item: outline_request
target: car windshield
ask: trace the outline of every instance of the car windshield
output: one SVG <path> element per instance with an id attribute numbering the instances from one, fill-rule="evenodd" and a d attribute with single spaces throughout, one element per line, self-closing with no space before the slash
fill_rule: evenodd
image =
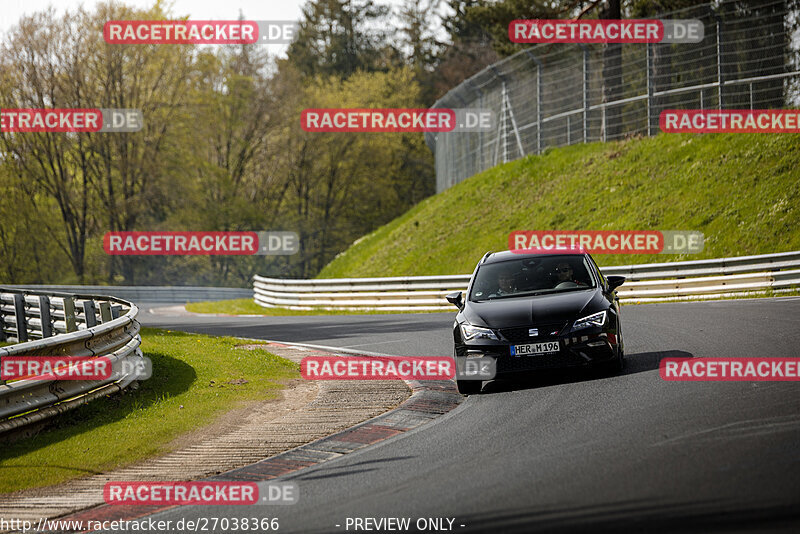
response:
<path id="1" fill-rule="evenodd" d="M 484 265 L 479 268 L 469 298 L 474 302 L 504 298 L 545 294 L 586 289 L 595 287 L 595 282 L 585 258 L 577 255 L 550 255 L 542 257 L 529 257 Z"/>

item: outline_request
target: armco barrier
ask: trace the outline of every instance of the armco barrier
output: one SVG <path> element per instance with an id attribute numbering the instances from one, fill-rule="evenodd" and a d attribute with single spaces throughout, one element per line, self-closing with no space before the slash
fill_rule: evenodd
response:
<path id="1" fill-rule="evenodd" d="M 0 342 L 12 344 L 0 348 L 0 366 L 5 356 L 51 356 L 108 357 L 114 371 L 120 372 L 124 361 L 141 361 L 143 357 L 140 348 L 139 322 L 135 319 L 139 309 L 132 303 L 112 297 L 22 290 L 0 287 Z M 73 408 L 94 398 L 124 389 L 136 379 L 130 375 L 102 380 L 69 381 L 26 379 L 0 384 L 0 432 L 11 430 Z"/>
<path id="2" fill-rule="evenodd" d="M 625 275 L 628 281 L 616 291 L 622 302 L 653 302 L 669 300 L 705 299 L 759 292 L 769 289 L 779 293 L 800 285 L 800 251 L 765 255 L 666 263 L 617 266 L 602 268 L 604 275 Z M 435 310 L 447 311 L 453 308 L 444 298 L 448 293 L 466 290 L 471 275 L 422 276 L 406 277 L 297 280 L 267 278 L 256 275 L 254 279 L 254 301 L 263 307 L 283 307 L 300 310 L 307 310 L 315 308 L 353 310 L 418 311 Z"/>
<path id="3" fill-rule="evenodd" d="M 181 286 L 81 286 L 59 285 L 30 285 L 20 286 L 8 285 L 7 288 L 34 290 L 44 292 L 50 291 L 71 293 L 76 292 L 107 295 L 134 302 L 157 302 L 182 304 L 189 302 L 252 298 L 252 290 L 247 288 Z"/>

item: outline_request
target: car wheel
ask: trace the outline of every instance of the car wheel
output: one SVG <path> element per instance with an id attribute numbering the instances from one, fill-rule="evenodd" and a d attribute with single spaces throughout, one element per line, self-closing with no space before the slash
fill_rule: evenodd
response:
<path id="1" fill-rule="evenodd" d="M 614 372 L 621 372 L 624 368 L 625 361 L 624 358 L 624 353 L 621 345 L 618 349 L 618 354 L 616 359 L 615 359 L 613 368 Z"/>
<path id="2" fill-rule="evenodd" d="M 482 387 L 482 380 L 461 380 L 457 379 L 459 366 L 459 357 L 463 357 L 463 355 L 459 356 L 459 352 L 458 349 L 454 347 L 454 351 L 453 358 L 456 365 L 456 373 L 455 381 L 458 392 L 464 395 L 476 394 L 480 392 Z M 467 354 L 465 350 L 463 354 Z"/>
<path id="3" fill-rule="evenodd" d="M 456 380 L 456 385 L 459 393 L 463 395 L 477 394 L 481 391 L 482 385 L 482 381 L 478 380 Z"/>
<path id="4" fill-rule="evenodd" d="M 613 360 L 606 362 L 598 364 L 600 372 L 608 374 L 616 374 L 622 371 L 624 367 L 624 353 L 621 347 L 618 347 L 617 356 Z"/>

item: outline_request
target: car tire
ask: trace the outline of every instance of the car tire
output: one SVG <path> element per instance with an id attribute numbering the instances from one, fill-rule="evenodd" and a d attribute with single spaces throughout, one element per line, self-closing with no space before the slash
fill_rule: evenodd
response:
<path id="1" fill-rule="evenodd" d="M 482 387 L 482 380 L 458 380 L 457 375 L 454 379 L 458 392 L 464 395 L 476 394 L 480 392 Z M 456 372 L 457 374 L 459 366 L 458 364 L 460 356 L 463 359 L 463 355 L 459 356 L 459 351 L 455 346 L 454 349 L 453 358 L 456 365 Z M 465 350 L 463 354 L 467 354 Z"/>
<path id="2" fill-rule="evenodd" d="M 482 387 L 482 381 L 478 380 L 456 380 L 456 385 L 458 392 L 463 395 L 467 395 L 476 394 L 480 392 Z"/>
<path id="3" fill-rule="evenodd" d="M 598 364 L 598 368 L 601 373 L 607 374 L 611 374 L 611 375 L 620 373 L 624 368 L 625 361 L 624 358 L 624 352 L 622 348 L 618 346 L 617 355 L 613 360 L 606 362 Z"/>
<path id="4" fill-rule="evenodd" d="M 614 362 L 613 371 L 617 373 L 623 371 L 625 363 L 624 357 L 624 353 L 621 345 L 618 349 L 618 353 L 617 357 Z"/>

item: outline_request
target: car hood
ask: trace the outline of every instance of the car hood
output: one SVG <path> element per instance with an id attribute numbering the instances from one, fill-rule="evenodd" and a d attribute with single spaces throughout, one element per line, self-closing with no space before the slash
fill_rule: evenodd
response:
<path id="1" fill-rule="evenodd" d="M 495 328 L 502 328 L 574 320 L 580 316 L 605 309 L 602 303 L 605 301 L 600 290 L 596 289 L 564 292 L 556 294 L 492 300 L 483 302 L 469 302 L 464 310 L 463 315 L 471 325 Z"/>

